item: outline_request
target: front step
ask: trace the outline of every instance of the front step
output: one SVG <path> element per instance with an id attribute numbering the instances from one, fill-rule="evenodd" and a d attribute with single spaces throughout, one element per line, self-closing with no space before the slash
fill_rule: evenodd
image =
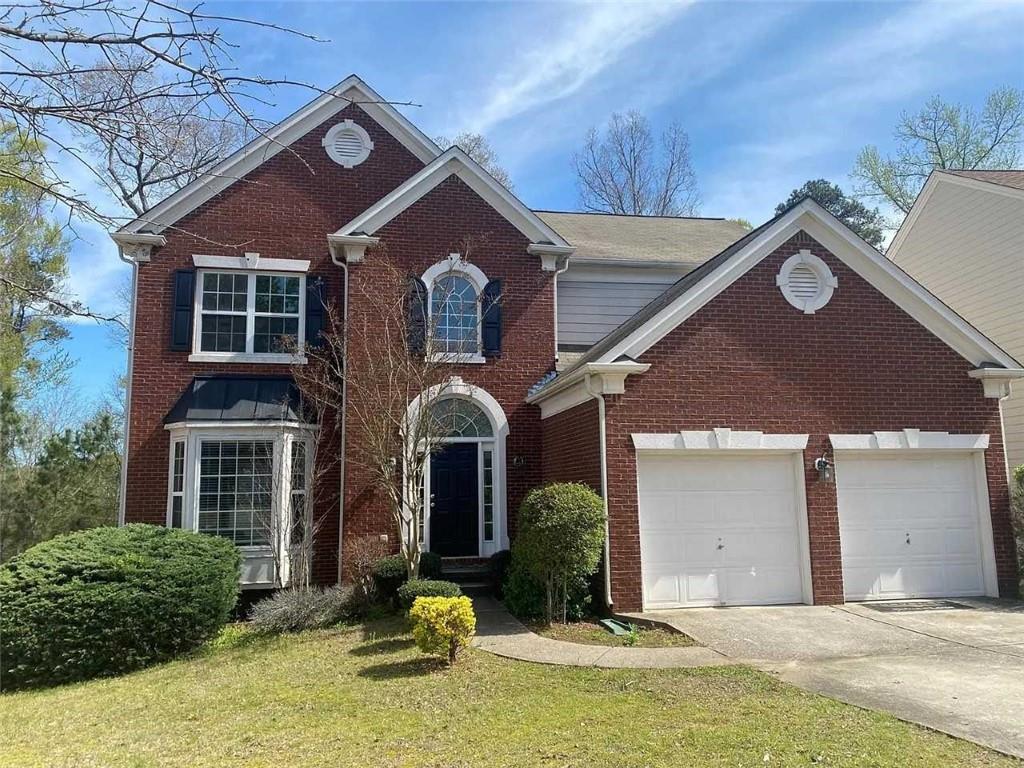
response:
<path id="1" fill-rule="evenodd" d="M 458 584 L 463 593 L 468 596 L 486 596 L 492 593 L 489 564 L 487 558 L 458 558 L 442 558 L 441 578 Z"/>

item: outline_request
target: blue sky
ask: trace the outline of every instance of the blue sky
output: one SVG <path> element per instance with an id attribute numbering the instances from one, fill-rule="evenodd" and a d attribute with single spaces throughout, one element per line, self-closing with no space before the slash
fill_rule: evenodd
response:
<path id="1" fill-rule="evenodd" d="M 570 160 L 590 126 L 601 124 L 612 112 L 636 109 L 648 115 L 656 130 L 677 119 L 689 133 L 705 216 L 745 217 L 756 225 L 772 215 L 775 205 L 807 179 L 825 177 L 847 187 L 855 155 L 866 143 L 889 149 L 892 129 L 901 110 L 916 110 L 931 96 L 978 106 L 993 87 L 1024 86 L 1024 3 L 812 3 L 728 2 L 655 4 L 433 3 L 245 3 L 209 3 L 208 11 L 290 25 L 330 41 L 315 43 L 264 30 L 236 30 L 235 62 L 242 71 L 330 86 L 354 71 L 388 99 L 421 105 L 401 109 L 430 136 L 472 130 L 486 134 L 512 176 L 517 194 L 532 208 L 573 209 L 577 201 Z M 116 311 L 116 288 L 126 272 L 104 232 L 83 225 L 71 257 L 71 289 L 99 312 Z M 66 349 L 78 360 L 73 379 L 84 400 L 102 396 L 123 366 L 123 352 L 112 347 L 105 329 L 86 323 L 74 325 Z M 276 106 L 258 110 L 259 117 L 278 120 L 309 99 L 308 91 L 294 90 L 276 93 Z"/>

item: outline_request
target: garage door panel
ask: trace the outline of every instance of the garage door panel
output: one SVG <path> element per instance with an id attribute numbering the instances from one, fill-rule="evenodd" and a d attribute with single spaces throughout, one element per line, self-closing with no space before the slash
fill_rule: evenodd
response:
<path id="1" fill-rule="evenodd" d="M 802 598 L 801 555 L 796 514 L 798 496 L 793 455 L 738 455 L 726 456 L 641 456 L 638 461 L 641 561 L 645 605 L 652 608 L 697 605 L 745 604 L 800 602 Z"/>
<path id="2" fill-rule="evenodd" d="M 974 460 L 970 453 L 938 456 L 922 455 L 838 455 L 836 472 L 845 594 L 848 600 L 977 595 L 984 593 Z"/>

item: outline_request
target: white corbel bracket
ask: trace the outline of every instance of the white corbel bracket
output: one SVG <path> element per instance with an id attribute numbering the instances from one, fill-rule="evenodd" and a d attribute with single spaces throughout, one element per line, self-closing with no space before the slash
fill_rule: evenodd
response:
<path id="1" fill-rule="evenodd" d="M 110 233 L 110 237 L 117 245 L 122 258 L 138 263 L 150 262 L 153 247 L 162 247 L 167 243 L 165 236 L 157 234 L 147 233 L 119 232 Z"/>
<path id="2" fill-rule="evenodd" d="M 342 235 L 331 233 L 326 236 L 332 257 L 336 261 L 343 261 L 349 264 L 360 263 L 364 261 L 366 249 L 379 243 L 379 238 L 366 235 Z"/>
<path id="3" fill-rule="evenodd" d="M 997 367 L 986 367 L 969 371 L 968 375 L 972 378 L 980 380 L 983 385 L 984 394 L 985 398 L 1001 399 L 1009 396 L 1011 391 L 1011 384 L 1013 380 L 1024 378 L 1024 369 L 1012 369 Z"/>
<path id="4" fill-rule="evenodd" d="M 540 256 L 543 271 L 552 272 L 556 271 L 560 265 L 564 265 L 576 249 L 572 246 L 563 246 L 546 243 L 530 243 L 527 247 L 527 252 L 532 255 Z"/>

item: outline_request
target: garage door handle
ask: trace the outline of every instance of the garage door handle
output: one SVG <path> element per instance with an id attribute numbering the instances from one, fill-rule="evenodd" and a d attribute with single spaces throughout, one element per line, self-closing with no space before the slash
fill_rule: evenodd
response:
<path id="1" fill-rule="evenodd" d="M 909 532 L 906 535 L 906 544 L 909 545 L 911 544 L 911 538 Z"/>
<path id="2" fill-rule="evenodd" d="M 720 538 L 718 541 L 717 550 L 721 550 L 725 548 L 725 546 L 722 542 Z"/>

